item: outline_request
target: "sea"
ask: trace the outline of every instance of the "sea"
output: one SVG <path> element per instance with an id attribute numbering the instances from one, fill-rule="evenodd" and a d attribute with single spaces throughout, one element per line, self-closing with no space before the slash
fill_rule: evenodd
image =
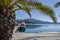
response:
<path id="1" fill-rule="evenodd" d="M 33 33 L 46 32 L 60 32 L 60 24 L 34 24 L 36 25 L 31 24 L 33 25 L 26 25 L 26 28 L 25 33 Z"/>

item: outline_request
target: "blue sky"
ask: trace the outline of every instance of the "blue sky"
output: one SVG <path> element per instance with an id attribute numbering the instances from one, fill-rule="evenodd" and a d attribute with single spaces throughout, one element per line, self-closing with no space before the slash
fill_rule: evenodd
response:
<path id="1" fill-rule="evenodd" d="M 51 7 L 56 15 L 58 23 L 59 21 L 60 23 L 59 19 L 60 21 L 60 16 L 59 18 L 60 12 L 60 7 L 56 8 L 55 9 L 54 4 L 60 1 L 60 0 L 37 0 L 37 1 L 42 3 L 43 5 Z M 44 21 L 53 22 L 51 18 L 46 15 L 45 15 L 40 12 L 36 10 L 31 10 L 32 17 L 31 18 L 34 19 L 40 20 Z M 16 12 L 16 19 L 23 19 L 21 20 L 26 19 L 30 18 L 29 16 L 25 11 L 21 10 L 17 11 Z"/>

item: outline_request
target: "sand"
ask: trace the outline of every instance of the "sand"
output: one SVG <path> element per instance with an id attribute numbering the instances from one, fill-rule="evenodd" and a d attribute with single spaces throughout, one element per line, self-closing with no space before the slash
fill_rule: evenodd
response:
<path id="1" fill-rule="evenodd" d="M 51 32 L 49 33 L 44 32 L 42 33 L 21 33 L 17 32 L 13 34 L 13 36 L 12 40 L 60 40 L 60 33 L 54 33 L 56 32 L 52 33 Z"/>
<path id="2" fill-rule="evenodd" d="M 60 32 L 46 32 L 34 33 L 27 33 L 15 32 L 16 31 L 18 26 L 16 26 L 13 33 L 13 37 L 12 40 L 60 40 Z"/>

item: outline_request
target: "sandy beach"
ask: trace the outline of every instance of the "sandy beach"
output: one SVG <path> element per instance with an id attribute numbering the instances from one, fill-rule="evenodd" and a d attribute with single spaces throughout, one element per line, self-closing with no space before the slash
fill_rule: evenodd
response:
<path id="1" fill-rule="evenodd" d="M 17 32 L 13 34 L 13 36 L 12 40 L 60 40 L 60 33 L 54 33 L 56 32 L 50 33 L 45 33 L 47 32 L 41 33 L 21 33 Z"/>
<path id="2" fill-rule="evenodd" d="M 17 30 L 18 26 L 16 26 L 14 30 L 13 36 L 12 40 L 60 40 L 60 32 L 46 32 L 34 33 L 26 33 L 18 32 L 14 32 Z"/>

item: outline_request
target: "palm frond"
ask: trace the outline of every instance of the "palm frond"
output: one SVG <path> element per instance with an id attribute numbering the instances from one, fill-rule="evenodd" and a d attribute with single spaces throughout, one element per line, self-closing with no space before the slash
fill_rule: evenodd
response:
<path id="1" fill-rule="evenodd" d="M 30 9 L 28 8 L 23 8 L 23 10 L 27 12 L 27 14 L 31 17 Z"/>
<path id="2" fill-rule="evenodd" d="M 26 0 L 18 0 L 18 2 L 16 3 L 24 4 L 28 1 Z"/>
<path id="3" fill-rule="evenodd" d="M 3 5 L 3 0 L 0 0 L 0 4 Z"/>
<path id="4" fill-rule="evenodd" d="M 40 10 L 40 12 L 42 12 L 47 15 L 51 17 L 52 20 L 56 23 L 57 23 L 56 19 L 57 20 L 53 11 L 52 8 L 51 8 L 47 6 L 41 5 L 43 4 L 36 2 L 32 2 L 34 3 L 30 4 L 36 7 L 36 9 Z"/>
<path id="5" fill-rule="evenodd" d="M 8 8 L 15 5 L 19 3 L 20 4 L 25 4 L 26 2 L 26 0 L 15 0 L 14 3 L 13 3 L 6 8 Z"/>
<path id="6" fill-rule="evenodd" d="M 9 6 L 11 4 L 12 0 L 0 0 L 0 4 L 1 4 L 5 7 Z"/>
<path id="7" fill-rule="evenodd" d="M 53 6 L 56 7 L 60 6 L 60 2 L 58 2 Z"/>
<path id="8" fill-rule="evenodd" d="M 57 23 L 57 19 L 54 14 L 50 14 L 50 18 L 55 22 L 53 23 Z"/>
<path id="9" fill-rule="evenodd" d="M 16 9 L 17 10 L 22 10 L 26 11 L 29 16 L 31 17 L 30 8 L 26 7 L 22 7 L 18 5 L 15 5 L 20 8 Z"/>
<path id="10" fill-rule="evenodd" d="M 55 15 L 52 9 L 53 8 L 49 8 L 51 7 L 40 5 L 42 6 L 37 6 L 36 8 L 45 14 L 51 17 L 52 20 L 56 23 L 57 22 L 56 19 Z"/>
<path id="11" fill-rule="evenodd" d="M 57 22 L 55 16 L 55 15 L 53 11 L 50 7 L 42 5 L 41 3 L 37 2 L 27 1 L 25 0 L 25 2 L 21 0 L 19 1 L 20 2 L 15 5 L 19 4 L 22 5 L 23 5 L 22 8 L 24 10 L 28 12 L 31 17 L 30 10 L 32 5 L 32 9 L 38 9 L 39 10 L 45 14 L 51 17 L 52 20 L 56 23 Z M 19 8 L 21 9 L 21 7 Z"/>

